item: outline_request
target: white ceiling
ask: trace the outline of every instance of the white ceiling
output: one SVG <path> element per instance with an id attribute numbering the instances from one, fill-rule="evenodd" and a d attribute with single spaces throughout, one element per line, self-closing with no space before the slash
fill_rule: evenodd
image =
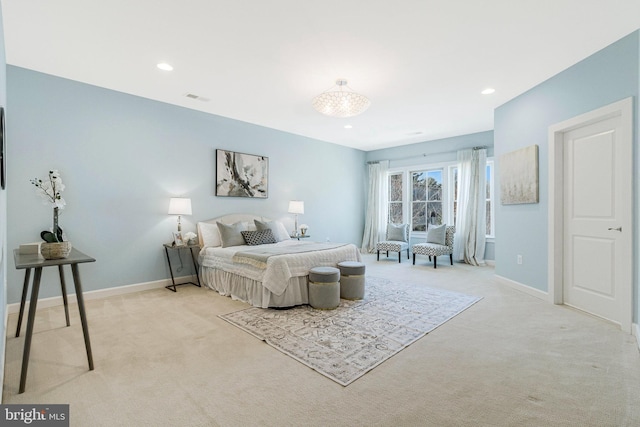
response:
<path id="1" fill-rule="evenodd" d="M 313 2 L 301 0 L 57 0 L 2 0 L 7 63 L 135 95 L 364 150 L 383 148 L 493 129 L 493 109 L 640 27 L 640 0 L 326 0 Z M 330 88 L 337 78 L 348 78 L 350 87 L 370 98 L 372 105 L 364 114 L 347 120 L 320 116 L 311 106 L 312 97 Z M 162 60 L 175 66 L 170 73 L 155 68 Z M 489 86 L 497 89 L 493 95 L 480 95 L 480 91 Z M 199 95 L 209 101 L 186 98 L 187 93 Z"/>

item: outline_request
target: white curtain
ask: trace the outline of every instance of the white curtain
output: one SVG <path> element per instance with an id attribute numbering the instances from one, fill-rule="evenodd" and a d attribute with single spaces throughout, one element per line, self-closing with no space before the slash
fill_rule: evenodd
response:
<path id="1" fill-rule="evenodd" d="M 388 195 L 388 184 L 387 179 L 388 161 L 383 161 L 376 163 L 372 163 L 368 165 L 368 178 L 367 201 L 365 216 L 365 226 L 362 244 L 362 252 L 374 252 L 377 242 L 383 240 L 383 235 L 386 231 L 386 227 L 387 215 L 386 210 Z"/>
<path id="2" fill-rule="evenodd" d="M 456 218 L 456 231 L 454 241 L 454 257 L 472 265 L 484 265 L 485 240 L 486 232 L 486 149 L 470 149 L 458 151 L 458 202 Z"/>

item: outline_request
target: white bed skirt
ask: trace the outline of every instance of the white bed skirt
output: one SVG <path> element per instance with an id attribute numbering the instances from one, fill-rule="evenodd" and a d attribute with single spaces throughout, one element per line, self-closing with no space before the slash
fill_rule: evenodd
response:
<path id="1" fill-rule="evenodd" d="M 289 279 L 288 284 L 284 292 L 280 295 L 276 295 L 263 286 L 261 282 L 246 278 L 238 275 L 214 268 L 201 266 L 200 271 L 200 277 L 203 283 L 209 288 L 216 291 L 224 296 L 229 296 L 233 299 L 249 303 L 253 306 L 265 308 L 272 307 L 289 307 L 308 303 L 308 276 L 303 276 L 293 277 Z"/>

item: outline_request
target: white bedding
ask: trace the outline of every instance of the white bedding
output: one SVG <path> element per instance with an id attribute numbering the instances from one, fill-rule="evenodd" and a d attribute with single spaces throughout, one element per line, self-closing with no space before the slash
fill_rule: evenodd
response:
<path id="1" fill-rule="evenodd" d="M 318 266 L 335 266 L 342 261 L 361 261 L 361 256 L 357 247 L 352 244 L 345 244 L 341 246 L 324 250 L 272 256 L 267 260 L 266 269 L 247 264 L 234 262 L 233 257 L 237 252 L 250 250 L 257 247 L 248 245 L 225 247 L 204 247 L 200 252 L 200 264 L 202 268 L 212 268 L 247 278 L 260 283 L 274 295 L 281 296 L 287 289 L 291 278 L 307 276 L 309 269 Z M 308 245 L 307 242 L 295 240 L 285 240 L 274 244 L 260 245 L 260 247 L 279 247 Z"/>

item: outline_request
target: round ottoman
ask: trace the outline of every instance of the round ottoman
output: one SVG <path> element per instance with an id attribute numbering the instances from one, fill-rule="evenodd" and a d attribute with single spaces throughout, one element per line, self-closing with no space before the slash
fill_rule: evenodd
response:
<path id="1" fill-rule="evenodd" d="M 337 264 L 341 274 L 340 283 L 340 297 L 344 299 L 355 300 L 363 299 L 365 292 L 365 264 L 357 261 L 344 261 Z"/>
<path id="2" fill-rule="evenodd" d="M 313 308 L 320 309 L 334 309 L 338 307 L 340 303 L 340 270 L 333 267 L 315 267 L 309 270 L 309 303 Z"/>

